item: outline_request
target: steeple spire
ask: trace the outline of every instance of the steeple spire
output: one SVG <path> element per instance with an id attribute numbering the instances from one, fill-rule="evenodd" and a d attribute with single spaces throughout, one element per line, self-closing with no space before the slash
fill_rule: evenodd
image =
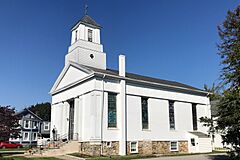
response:
<path id="1" fill-rule="evenodd" d="M 89 14 L 88 13 L 88 7 L 87 0 L 86 1 L 85 6 L 84 10 L 85 8 L 85 15 Z"/>

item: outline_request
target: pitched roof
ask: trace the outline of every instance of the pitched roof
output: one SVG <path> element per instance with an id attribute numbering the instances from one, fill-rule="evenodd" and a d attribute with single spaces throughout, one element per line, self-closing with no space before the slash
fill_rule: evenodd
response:
<path id="1" fill-rule="evenodd" d="M 74 30 L 75 29 L 81 24 L 89 25 L 96 28 L 101 28 L 101 27 L 94 19 L 93 20 L 90 16 L 86 15 L 84 16 L 73 26 L 71 30 Z"/>
<path id="2" fill-rule="evenodd" d="M 206 134 L 201 132 L 196 132 L 198 131 L 194 132 L 188 132 L 194 135 L 199 137 L 200 138 L 208 138 L 210 137 Z"/>
<path id="3" fill-rule="evenodd" d="M 150 85 L 158 85 L 162 87 L 164 89 L 173 89 L 171 90 L 187 93 L 200 95 L 204 95 L 204 96 L 208 94 L 208 92 L 185 84 L 173 81 L 166 80 L 150 77 L 145 76 L 131 73 L 126 73 L 126 77 L 123 77 L 119 76 L 119 72 L 117 70 L 109 69 L 103 70 L 105 69 L 100 69 L 87 66 L 83 65 L 70 61 L 67 67 L 66 65 L 49 93 L 54 94 L 62 90 L 64 90 L 62 89 L 56 90 L 56 87 L 58 83 L 62 78 L 67 70 L 71 65 L 77 68 L 82 70 L 86 70 L 90 73 L 94 74 L 95 75 L 104 75 L 115 78 L 120 78 L 118 79 L 124 78 L 129 82 L 134 82 L 143 84 L 146 83 Z M 69 87 L 69 86 L 66 86 L 64 89 L 65 89 Z M 77 84 L 75 83 L 73 84 L 75 85 Z M 70 86 L 72 85 L 73 85 L 72 83 Z"/>
<path id="4" fill-rule="evenodd" d="M 37 118 L 42 121 L 42 118 L 37 115 L 30 110 L 26 108 L 24 110 L 16 114 L 19 115 L 27 115 L 25 114 L 29 113 Z"/>
<path id="5" fill-rule="evenodd" d="M 180 87 L 188 89 L 191 89 L 204 92 L 206 91 L 193 87 L 192 86 L 181 83 L 175 81 L 171 81 L 157 78 L 150 77 L 137 74 L 131 73 L 126 72 L 126 77 L 132 79 L 136 80 L 140 80 L 150 82 L 162 84 L 166 84 L 167 85 Z M 107 74 L 118 76 L 119 74 L 119 72 L 117 70 L 109 69 L 104 70 L 86 66 L 88 68 L 92 69 L 93 71 L 102 73 Z"/>

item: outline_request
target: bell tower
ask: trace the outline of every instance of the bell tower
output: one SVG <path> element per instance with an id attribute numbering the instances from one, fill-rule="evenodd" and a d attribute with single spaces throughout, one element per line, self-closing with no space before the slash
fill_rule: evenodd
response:
<path id="1" fill-rule="evenodd" d="M 65 58 L 65 65 L 70 61 L 72 61 L 76 63 L 88 66 L 101 69 L 106 69 L 106 53 L 103 52 L 103 45 L 101 44 L 100 37 L 100 33 L 101 27 L 96 21 L 92 19 L 89 15 L 86 14 L 72 27 L 71 32 L 71 45 L 68 49 L 68 53 Z"/>

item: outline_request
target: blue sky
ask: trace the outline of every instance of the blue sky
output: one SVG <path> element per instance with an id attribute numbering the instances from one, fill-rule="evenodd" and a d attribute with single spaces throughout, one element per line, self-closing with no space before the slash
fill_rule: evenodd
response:
<path id="1" fill-rule="evenodd" d="M 212 85 L 213 82 L 217 82 L 220 73 L 219 58 L 216 45 L 219 40 L 217 32 L 217 25 L 222 23 L 226 15 L 227 10 L 235 8 L 240 1 L 234 0 L 125 0 L 88 0 L 89 11 L 89 15 L 102 25 L 101 40 L 104 46 L 104 49 L 107 54 L 107 66 L 114 69 L 118 69 L 118 54 L 123 53 L 126 55 L 127 65 L 127 71 L 168 80 L 173 80 L 194 86 L 202 89 L 204 84 Z M 52 100 L 48 93 L 59 74 L 64 66 L 64 58 L 67 52 L 67 49 L 70 44 L 70 28 L 83 16 L 84 0 L 0 0 L 0 105 L 11 105 L 19 110 L 30 105 Z"/>

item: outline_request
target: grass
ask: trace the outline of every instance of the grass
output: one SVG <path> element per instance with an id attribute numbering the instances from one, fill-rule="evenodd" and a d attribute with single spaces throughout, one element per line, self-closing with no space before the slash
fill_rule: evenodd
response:
<path id="1" fill-rule="evenodd" d="M 185 156 L 205 154 L 223 153 L 225 153 L 227 152 L 212 151 L 214 152 L 204 153 L 175 153 L 171 154 L 157 155 L 141 155 L 137 154 L 124 156 L 107 156 L 97 157 L 93 157 L 86 155 L 85 155 L 78 153 L 68 154 L 70 155 L 83 158 L 90 160 L 124 160 L 137 159 L 148 158 L 161 157 L 178 156 Z"/>
<path id="2" fill-rule="evenodd" d="M 38 157 L 40 158 L 35 157 L 37 158 L 33 158 L 19 157 L 9 157 L 7 158 L 0 158 L 2 160 L 26 160 L 24 159 L 31 160 L 60 160 L 58 158 L 50 157 L 40 157 L 42 158 Z"/>
<path id="3" fill-rule="evenodd" d="M 3 151 L 19 151 L 28 150 L 30 148 L 26 147 L 22 147 L 24 148 L 8 148 L 2 149 L 1 147 L 0 152 Z"/>
<path id="4" fill-rule="evenodd" d="M 157 156 L 155 155 L 141 155 L 135 154 L 135 155 L 119 156 L 108 156 L 110 157 L 105 156 L 99 157 L 92 157 L 90 156 L 77 153 L 72 153 L 74 154 L 68 154 L 70 155 L 78 157 L 84 158 L 88 160 L 115 160 L 113 159 L 120 160 L 128 160 L 135 159 L 148 158 L 152 158 Z"/>

